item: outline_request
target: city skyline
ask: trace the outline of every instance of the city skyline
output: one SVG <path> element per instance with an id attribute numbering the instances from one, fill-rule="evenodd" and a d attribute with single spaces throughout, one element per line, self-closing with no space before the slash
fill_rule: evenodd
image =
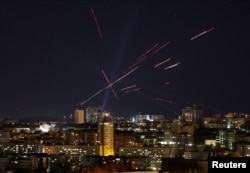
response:
<path id="1" fill-rule="evenodd" d="M 250 83 L 248 79 L 249 69 L 248 64 L 250 52 L 249 45 L 250 14 L 249 9 L 250 3 L 246 1 L 235 2 L 231 1 L 215 2 L 207 1 L 201 2 L 191 1 L 187 2 L 179 1 L 151 1 L 147 0 L 142 2 L 126 1 L 89 1 L 81 2 L 59 1 L 27 1 L 23 2 L 9 1 L 0 2 L 0 19 L 3 25 L 0 30 L 1 42 L 0 54 L 1 58 L 0 117 L 13 116 L 18 118 L 22 117 L 43 116 L 60 117 L 73 113 L 76 108 L 96 107 L 100 106 L 114 116 L 130 116 L 138 113 L 147 114 L 162 114 L 171 118 L 181 114 L 181 110 L 191 103 L 203 105 L 205 111 L 209 114 L 236 112 L 244 112 L 249 113 L 249 93 Z"/>

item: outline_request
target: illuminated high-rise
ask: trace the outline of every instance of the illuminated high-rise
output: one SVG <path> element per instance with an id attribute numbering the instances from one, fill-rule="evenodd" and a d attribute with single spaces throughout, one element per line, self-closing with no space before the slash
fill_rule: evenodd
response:
<path id="1" fill-rule="evenodd" d="M 102 155 L 105 156 L 114 156 L 114 122 L 112 121 L 109 113 L 103 113 L 103 115 L 105 115 L 103 119 L 99 122 L 98 129 L 99 134 L 98 135 L 100 140 L 100 144 L 102 147 Z"/>
<path id="2" fill-rule="evenodd" d="M 76 109 L 74 113 L 75 123 L 78 124 L 83 124 L 84 122 L 84 110 Z"/>
<path id="3" fill-rule="evenodd" d="M 203 107 L 199 105 L 192 105 L 187 107 L 182 110 L 182 121 L 183 121 L 190 124 L 200 124 L 202 123 L 203 113 Z"/>
<path id="4" fill-rule="evenodd" d="M 94 133 L 92 134 L 94 135 L 92 141 L 95 145 L 99 145 L 101 148 L 101 155 L 104 156 L 113 156 L 114 154 L 114 123 L 111 118 L 110 113 L 102 110 L 101 107 L 87 107 L 86 112 L 85 123 L 94 124 L 98 125 L 97 126 L 97 138 L 96 137 Z M 87 136 L 85 137 L 89 137 L 91 136 Z"/>

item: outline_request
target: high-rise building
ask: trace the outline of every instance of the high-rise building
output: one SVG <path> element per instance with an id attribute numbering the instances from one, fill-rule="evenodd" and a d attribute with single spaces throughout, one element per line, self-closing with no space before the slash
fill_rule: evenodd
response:
<path id="1" fill-rule="evenodd" d="M 114 154 L 114 123 L 111 118 L 110 113 L 105 111 L 102 111 L 101 107 L 87 107 L 86 112 L 86 117 L 85 122 L 91 124 L 97 124 L 97 142 L 96 140 L 95 142 L 96 138 L 93 138 L 94 141 L 93 142 L 98 145 L 102 147 L 101 154 L 103 156 L 113 156 Z"/>
<path id="2" fill-rule="evenodd" d="M 74 113 L 75 121 L 76 124 L 83 124 L 84 122 L 84 110 L 76 109 Z"/>
<path id="3" fill-rule="evenodd" d="M 200 124 L 201 126 L 203 115 L 203 107 L 200 105 L 193 105 L 191 106 L 187 106 L 186 108 L 182 109 L 182 119 L 181 117 L 182 121 L 183 121 L 187 123 L 194 124 Z"/>
<path id="4" fill-rule="evenodd" d="M 102 115 L 104 116 L 100 122 L 99 120 L 98 131 L 98 136 L 100 140 L 100 145 L 103 147 L 102 152 L 103 152 L 102 155 L 105 156 L 114 156 L 114 123 L 111 118 L 109 113 L 105 112 L 104 111 Z"/>
<path id="5" fill-rule="evenodd" d="M 102 139 L 101 144 L 103 147 L 103 156 L 114 156 L 114 123 L 110 121 L 111 122 L 102 122 L 101 125 L 101 131 Z"/>
<path id="6" fill-rule="evenodd" d="M 97 123 L 101 116 L 102 112 L 102 111 L 100 107 L 87 107 L 86 112 L 85 123 L 88 123 L 93 124 Z"/>

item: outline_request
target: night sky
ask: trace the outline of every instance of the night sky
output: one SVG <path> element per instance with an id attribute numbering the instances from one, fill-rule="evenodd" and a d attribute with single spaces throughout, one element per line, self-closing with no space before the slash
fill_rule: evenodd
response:
<path id="1" fill-rule="evenodd" d="M 203 105 L 207 115 L 218 114 L 225 114 L 229 112 L 237 112 L 250 113 L 250 77 L 249 59 L 250 55 L 250 1 L 197 1 L 155 0 L 149 1 L 109 0 L 71 1 L 12 1 L 0 1 L 0 82 L 0 118 L 9 117 L 29 117 L 42 116 L 59 118 L 73 113 L 76 108 L 101 107 L 112 115 L 130 117 L 136 114 L 162 114 L 167 118 L 174 118 L 181 114 L 181 109 L 190 104 L 198 104 Z M 122 88 L 133 86 L 137 90 L 126 93 Z M 154 66 L 169 58 L 170 60 L 154 68 Z M 134 71 L 126 75 L 131 68 L 136 67 Z M 175 64 L 174 68 L 163 69 Z M 201 36 L 191 39 L 202 32 Z M 108 81 L 112 84 L 108 88 Z M 142 57 L 143 53 L 147 57 Z M 106 80 L 103 71 L 106 75 Z"/>

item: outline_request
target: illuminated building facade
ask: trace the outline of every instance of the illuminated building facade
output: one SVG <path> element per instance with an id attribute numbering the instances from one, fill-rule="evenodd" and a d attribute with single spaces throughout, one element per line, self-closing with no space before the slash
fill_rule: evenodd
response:
<path id="1" fill-rule="evenodd" d="M 86 145 L 42 145 L 42 152 L 50 155 L 54 155 L 65 154 L 71 156 L 83 157 L 87 155 L 90 156 L 100 156 L 102 151 L 100 146 Z"/>
<path id="2" fill-rule="evenodd" d="M 76 109 L 74 113 L 75 123 L 78 124 L 83 124 L 84 122 L 84 110 Z"/>
<path id="3" fill-rule="evenodd" d="M 26 143 L 28 142 L 23 143 L 19 142 L 20 143 L 0 143 L 0 150 L 1 152 L 5 152 L 7 154 L 33 154 L 38 152 L 39 150 L 39 144 L 37 143 Z"/>
<path id="4" fill-rule="evenodd" d="M 114 154 L 114 123 L 111 121 L 104 121 L 100 123 L 101 125 L 101 144 L 103 147 L 103 152 L 102 156 L 113 156 Z"/>
<path id="5" fill-rule="evenodd" d="M 191 105 L 193 106 L 189 106 L 183 109 L 182 110 L 182 118 L 181 116 L 182 121 L 184 121 L 191 124 L 200 124 L 202 122 L 203 116 L 203 107 L 199 105 Z"/>
<path id="6" fill-rule="evenodd" d="M 218 129 L 218 134 L 216 136 L 216 141 L 220 146 L 222 148 L 226 148 L 230 150 L 235 150 L 236 148 L 236 131 L 231 129 L 220 129 L 219 131 Z"/>
<path id="7" fill-rule="evenodd" d="M 174 158 L 175 156 L 175 147 L 170 145 L 171 146 L 157 147 L 120 147 L 119 150 L 119 157 L 123 156 L 124 157 L 139 157 L 150 158 L 150 162 L 148 164 L 148 169 L 151 170 L 161 170 L 162 158 Z"/>

